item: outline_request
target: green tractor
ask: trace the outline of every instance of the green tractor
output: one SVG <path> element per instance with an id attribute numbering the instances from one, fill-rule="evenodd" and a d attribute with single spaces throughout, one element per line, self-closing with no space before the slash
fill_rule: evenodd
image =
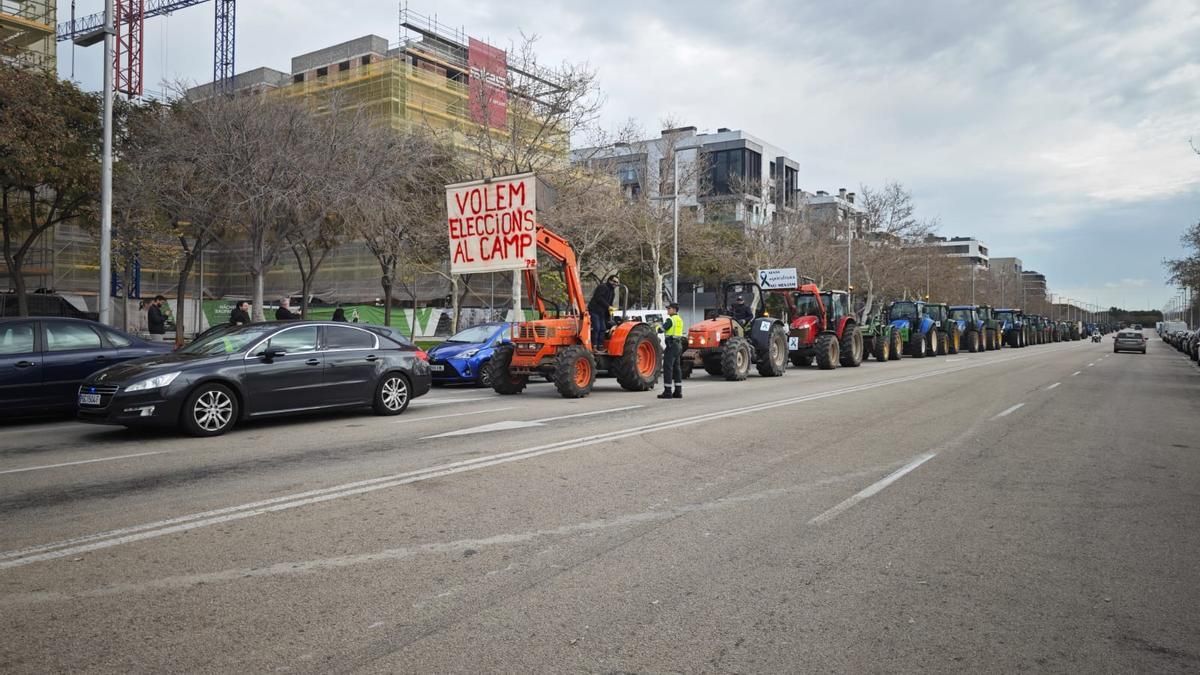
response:
<path id="1" fill-rule="evenodd" d="M 886 319 L 883 308 L 866 318 L 858 327 L 863 339 L 864 354 L 872 356 L 878 361 L 900 360 L 903 354 L 904 346 L 900 332 Z"/>
<path id="2" fill-rule="evenodd" d="M 981 322 L 981 329 L 984 349 L 990 351 L 1003 349 L 1003 332 L 1001 324 L 997 319 L 994 311 L 992 307 L 988 305 L 978 305 L 976 308 L 978 318 Z"/>

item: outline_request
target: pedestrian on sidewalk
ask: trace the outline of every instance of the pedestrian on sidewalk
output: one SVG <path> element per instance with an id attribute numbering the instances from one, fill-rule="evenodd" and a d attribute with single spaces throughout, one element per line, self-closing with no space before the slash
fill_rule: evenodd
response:
<path id="1" fill-rule="evenodd" d="M 339 304 L 335 309 L 332 317 L 332 321 L 337 322 L 348 322 L 345 312 L 344 308 Z"/>
<path id="2" fill-rule="evenodd" d="M 280 299 L 279 303 L 279 307 L 276 312 L 275 317 L 277 321 L 289 321 L 298 320 L 302 317 L 290 310 L 290 299 L 285 297 Z"/>
<path id="3" fill-rule="evenodd" d="M 147 320 L 149 333 L 153 335 L 165 335 L 166 331 L 166 317 L 162 309 L 166 299 L 163 295 L 157 295 L 147 309 Z"/>
<path id="4" fill-rule="evenodd" d="M 229 323 L 233 326 L 245 325 L 251 323 L 251 320 L 249 312 L 250 304 L 247 300 L 240 300 L 235 303 L 235 307 L 231 312 Z"/>
<path id="5" fill-rule="evenodd" d="M 679 305 L 673 302 L 667 305 L 667 318 L 664 322 L 663 329 L 666 339 L 666 346 L 663 365 L 664 391 L 657 398 L 664 399 L 681 399 L 683 381 L 681 359 L 686 333 L 682 317 L 678 315 Z"/>

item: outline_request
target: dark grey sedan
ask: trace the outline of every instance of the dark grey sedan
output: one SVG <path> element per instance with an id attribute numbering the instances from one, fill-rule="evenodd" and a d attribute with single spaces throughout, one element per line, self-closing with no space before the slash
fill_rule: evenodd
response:
<path id="1" fill-rule="evenodd" d="M 370 406 L 379 415 L 401 414 L 413 398 L 426 394 L 432 386 L 427 354 L 387 328 L 329 322 L 278 322 L 251 324 L 211 334 L 172 354 L 130 361 L 95 373 L 78 388 L 78 417 L 84 421 L 105 424 L 175 426 L 194 436 L 215 436 L 226 432 L 242 419 L 313 412 Z"/>
<path id="2" fill-rule="evenodd" d="M 1147 349 L 1146 345 L 1147 341 L 1143 334 L 1139 331 L 1123 330 L 1118 333 L 1114 338 L 1114 353 L 1118 353 L 1124 351 L 1136 351 L 1145 354 Z"/>

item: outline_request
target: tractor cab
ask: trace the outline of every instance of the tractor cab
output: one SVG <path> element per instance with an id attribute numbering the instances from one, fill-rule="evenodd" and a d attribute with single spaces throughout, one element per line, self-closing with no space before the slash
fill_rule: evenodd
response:
<path id="1" fill-rule="evenodd" d="M 764 297 L 761 287 L 753 283 L 736 282 L 722 284 L 721 305 L 718 309 L 708 309 L 705 314 L 705 319 L 715 319 L 721 317 L 726 317 L 734 320 L 737 325 L 737 334 L 741 335 L 752 320 L 762 314 L 764 310 Z"/>
<path id="2" fill-rule="evenodd" d="M 951 319 L 964 325 L 975 326 L 980 320 L 978 312 L 975 307 L 969 306 L 956 306 L 950 308 L 950 317 Z"/>

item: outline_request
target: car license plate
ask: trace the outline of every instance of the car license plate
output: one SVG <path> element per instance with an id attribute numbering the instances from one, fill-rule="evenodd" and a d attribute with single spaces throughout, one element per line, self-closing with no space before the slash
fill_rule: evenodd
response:
<path id="1" fill-rule="evenodd" d="M 789 351 L 793 351 L 799 348 L 799 337 L 788 337 L 788 347 Z"/>
<path id="2" fill-rule="evenodd" d="M 101 401 L 101 394 L 85 394 L 81 393 L 79 396 L 79 405 L 100 405 Z"/>
<path id="3" fill-rule="evenodd" d="M 444 365 L 434 364 L 430 366 L 431 372 L 439 372 L 439 373 L 444 371 Z"/>

